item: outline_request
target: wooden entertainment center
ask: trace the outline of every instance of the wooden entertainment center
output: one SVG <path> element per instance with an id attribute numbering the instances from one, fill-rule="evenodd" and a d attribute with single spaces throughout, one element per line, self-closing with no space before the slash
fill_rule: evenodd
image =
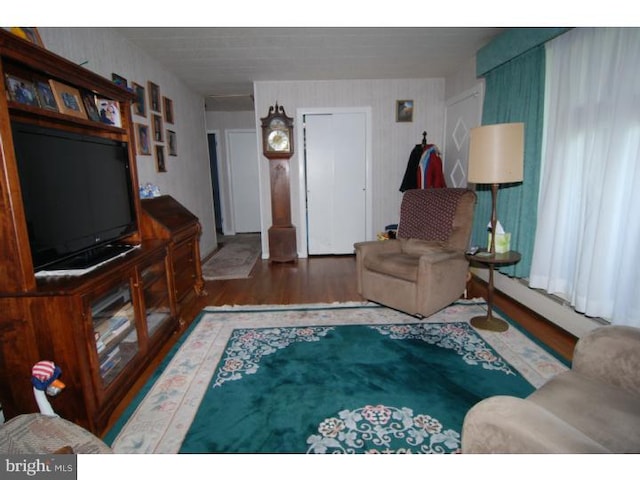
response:
<path id="1" fill-rule="evenodd" d="M 52 407 L 60 416 L 99 434 L 107 424 L 110 415 L 154 356 L 179 325 L 181 309 L 191 296 L 202 293 L 204 286 L 200 265 L 199 240 L 201 231 L 198 219 L 170 196 L 140 200 L 137 190 L 138 183 L 131 111 L 134 96 L 131 92 L 92 72 L 21 38 L 0 29 L 0 165 L 2 176 L 0 180 L 0 400 L 6 418 L 38 411 L 30 381 L 32 365 L 41 360 L 52 360 L 62 371 L 61 379 L 67 387 L 58 395 L 49 399 Z M 137 229 L 124 241 L 135 249 L 83 275 L 35 276 L 11 125 L 13 121 L 127 143 Z M 118 127 L 10 100 L 5 83 L 6 73 L 22 78 L 50 80 L 118 102 L 123 126 Z"/>

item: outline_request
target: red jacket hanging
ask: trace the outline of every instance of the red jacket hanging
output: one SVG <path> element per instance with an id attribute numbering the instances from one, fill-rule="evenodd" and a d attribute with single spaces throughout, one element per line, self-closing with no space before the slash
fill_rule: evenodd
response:
<path id="1" fill-rule="evenodd" d="M 423 188 L 446 188 L 446 184 L 443 172 L 443 166 L 440 153 L 436 146 L 432 144 L 418 144 L 412 150 L 404 176 L 401 184 L 400 191 L 403 192 L 410 189 Z"/>

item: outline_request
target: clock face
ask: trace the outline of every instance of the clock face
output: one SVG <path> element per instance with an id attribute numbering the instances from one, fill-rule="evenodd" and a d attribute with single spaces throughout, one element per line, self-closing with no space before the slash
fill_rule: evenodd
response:
<path id="1" fill-rule="evenodd" d="M 267 143 L 269 147 L 272 151 L 279 152 L 286 152 L 290 150 L 290 145 L 288 131 L 284 130 L 274 130 L 269 133 L 267 139 Z"/>

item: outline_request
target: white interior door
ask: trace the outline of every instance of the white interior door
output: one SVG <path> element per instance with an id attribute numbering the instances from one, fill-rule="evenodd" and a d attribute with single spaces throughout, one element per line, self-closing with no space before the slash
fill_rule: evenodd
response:
<path id="1" fill-rule="evenodd" d="M 231 181 L 231 195 L 234 224 L 234 232 L 239 233 L 260 232 L 261 228 L 260 215 L 259 180 L 259 167 L 256 134 L 256 130 L 227 130 L 227 142 Z"/>
<path id="2" fill-rule="evenodd" d="M 305 129 L 305 161 L 308 252 L 310 255 L 325 254 L 353 254 L 353 243 L 366 240 L 366 116 L 362 111 L 351 113 L 307 114 L 304 119 Z"/>
<path id="3" fill-rule="evenodd" d="M 482 84 L 467 91 L 462 94 L 447 101 L 445 114 L 446 118 L 445 125 L 445 149 L 443 153 L 443 168 L 447 186 L 463 188 L 467 186 L 469 139 L 470 129 L 480 125 L 481 121 L 483 95 Z"/>

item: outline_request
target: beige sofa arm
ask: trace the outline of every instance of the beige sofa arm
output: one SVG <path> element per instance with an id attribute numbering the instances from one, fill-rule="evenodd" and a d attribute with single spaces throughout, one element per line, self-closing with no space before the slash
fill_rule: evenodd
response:
<path id="1" fill-rule="evenodd" d="M 572 367 L 574 371 L 607 384 L 616 386 L 636 395 L 640 394 L 640 329 L 627 326 L 604 326 L 591 331 L 577 342 L 574 352 Z"/>
<path id="2" fill-rule="evenodd" d="M 461 437 L 462 453 L 565 453 L 569 454 L 582 453 L 610 453 L 605 448 L 548 411 L 531 401 L 509 396 L 495 396 L 481 401 L 472 407 L 465 416 Z"/>

